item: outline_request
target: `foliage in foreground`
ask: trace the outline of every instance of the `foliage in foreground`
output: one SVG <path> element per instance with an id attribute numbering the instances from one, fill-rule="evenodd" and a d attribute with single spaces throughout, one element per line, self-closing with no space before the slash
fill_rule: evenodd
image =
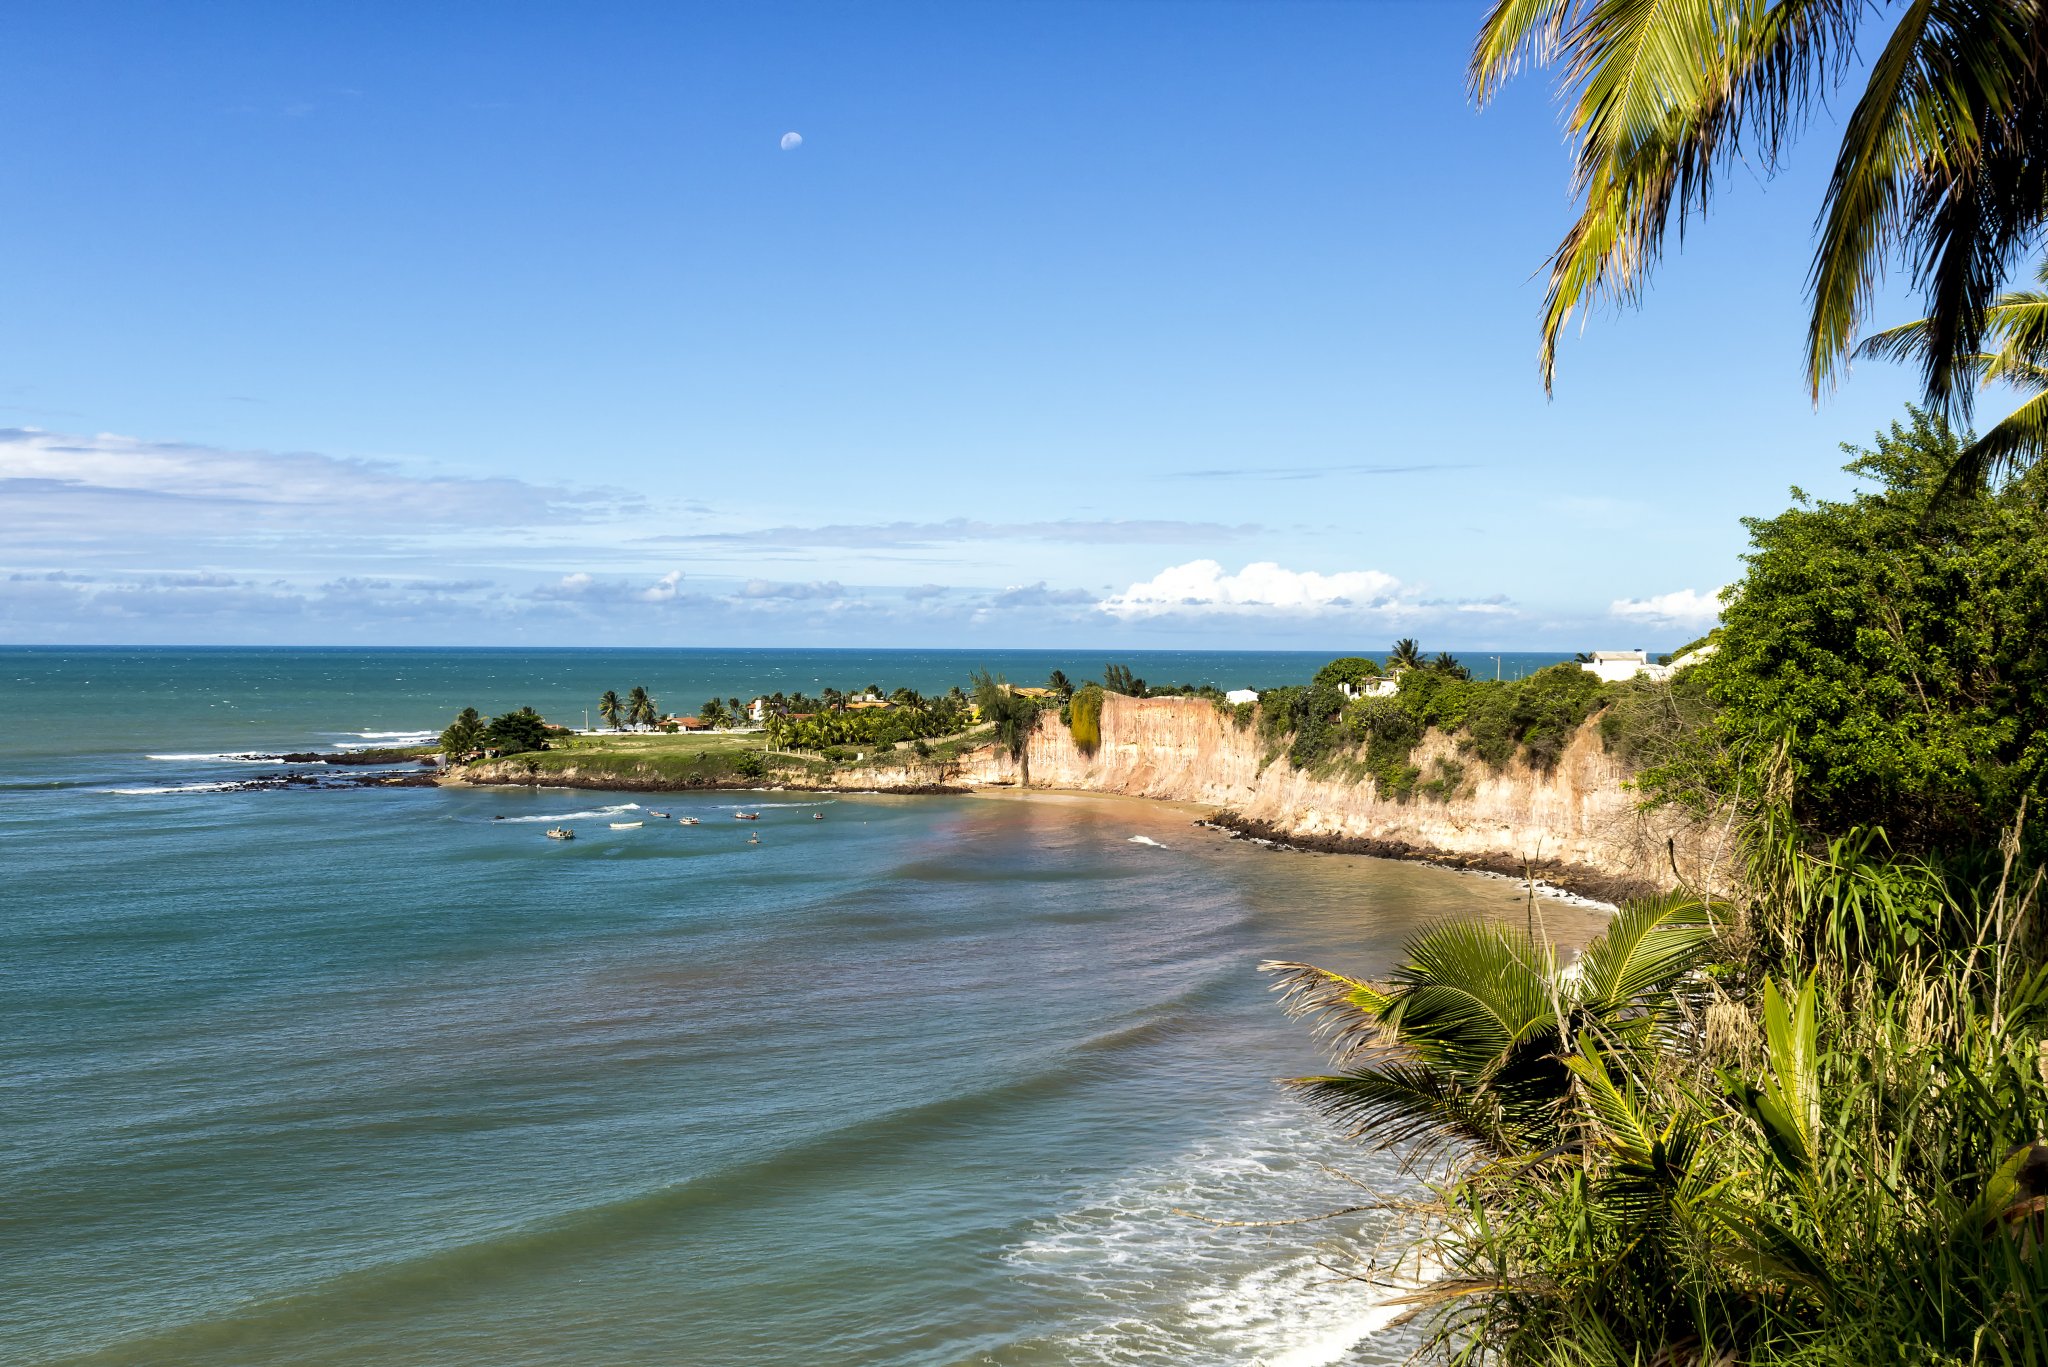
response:
<path id="1" fill-rule="evenodd" d="M 1541 933 L 1517 925 L 1454 925 L 1420 935 L 1387 985 L 1296 964 L 1275 964 L 1292 1010 L 1313 1017 L 1332 1040 L 1338 1071 L 1293 1084 L 1365 1138 L 1459 1155 L 1440 1195 L 1432 1243 L 1443 1275 L 1411 1296 L 1437 1356 L 1503 1364 L 2048 1364 L 2048 993 L 2035 873 L 2024 873 L 2014 837 L 1990 863 L 1967 870 L 1873 856 L 1872 833 L 1854 832 L 1818 849 L 1764 820 L 1751 830 L 1748 892 L 1726 908 L 1680 898 L 1629 906 L 1571 970 L 1560 972 Z"/>

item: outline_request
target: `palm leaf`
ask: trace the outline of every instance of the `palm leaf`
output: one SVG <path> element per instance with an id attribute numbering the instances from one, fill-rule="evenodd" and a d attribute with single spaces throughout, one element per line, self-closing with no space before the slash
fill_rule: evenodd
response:
<path id="1" fill-rule="evenodd" d="M 1583 1041 L 1579 1053 L 1562 1060 L 1580 1084 L 1581 1095 L 1608 1146 L 1637 1161 L 1648 1161 L 1659 1140 L 1657 1129 L 1644 1114 L 1641 1099 L 1632 1083 L 1618 1087 L 1605 1058 L 1590 1041 Z"/>
<path id="2" fill-rule="evenodd" d="M 1978 351 L 1985 315 L 2014 255 L 2038 228 L 2042 207 L 2040 159 L 2026 141 L 2036 129 L 2015 125 L 2016 112 L 2039 118 L 2032 71 L 2033 6 L 1917 0 L 1907 7 L 1877 60 L 1847 125 L 1825 201 L 1814 264 L 1807 369 L 1815 396 L 1833 382 L 1890 254 L 1911 244 L 1916 254 L 1915 277 L 1929 300 L 1922 356 L 1926 393 L 1933 404 L 1968 411 L 1970 386 L 1958 385 L 1967 357 Z"/>
<path id="3" fill-rule="evenodd" d="M 1718 920 L 1708 906 L 1682 893 L 1626 904 L 1603 934 L 1587 947 L 1579 962 L 1580 997 L 1588 1004 L 1611 1012 L 1652 994 L 1661 994 L 1698 966 L 1721 932 Z"/>
<path id="4" fill-rule="evenodd" d="M 1513 1047 L 1540 1029 L 1557 1030 L 1555 956 L 1520 933 L 1496 924 L 1453 923 L 1426 931 L 1410 942 L 1407 959 L 1391 976 L 1393 987 L 1381 1021 L 1407 1046 L 1424 1051 L 1435 1062 L 1475 1079 L 1499 1065 Z"/>
<path id="5" fill-rule="evenodd" d="M 1264 961 L 1258 971 L 1280 975 L 1272 988 L 1280 994 L 1282 1008 L 1290 1017 L 1311 1020 L 1315 1035 L 1327 1041 L 1337 1060 L 1381 1040 L 1384 1033 L 1381 1018 L 1391 998 L 1367 982 L 1306 964 L 1288 961 Z"/>
<path id="6" fill-rule="evenodd" d="M 1455 1086 L 1436 1070 L 1420 1064 L 1398 1062 L 1339 1074 L 1288 1079 L 1286 1084 L 1318 1111 L 1346 1126 L 1352 1137 L 1375 1140 L 1379 1148 L 1412 1147 L 1416 1158 L 1427 1162 L 1463 1141 L 1496 1156 L 1508 1156 L 1520 1150 L 1519 1140 L 1490 1096 Z"/>

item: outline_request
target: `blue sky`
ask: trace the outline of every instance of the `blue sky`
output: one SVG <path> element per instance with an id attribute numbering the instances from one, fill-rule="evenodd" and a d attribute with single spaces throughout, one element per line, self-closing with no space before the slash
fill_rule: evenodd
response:
<path id="1" fill-rule="evenodd" d="M 1526 77 L 1483 114 L 1466 99 L 1462 69 L 1478 3 L 983 3 L 684 6 L 11 4 L 0 17 L 11 77 L 0 89 L 0 153 L 14 183 L 0 232 L 0 640 L 23 642 L 1035 645 L 1369 648 L 1412 634 L 1432 649 L 1668 647 L 1700 631 L 1745 542 L 1738 518 L 1782 509 L 1788 485 L 1841 490 L 1839 441 L 1864 439 L 1911 395 L 1910 375 L 1866 365 L 1815 410 L 1798 372 L 1810 230 L 1834 138 L 1824 118 L 1776 182 L 1731 176 L 1712 219 L 1666 260 L 1644 311 L 1599 318 L 1565 345 L 1554 399 L 1535 371 L 1541 264 L 1569 218 L 1567 153 L 1546 85 Z"/>

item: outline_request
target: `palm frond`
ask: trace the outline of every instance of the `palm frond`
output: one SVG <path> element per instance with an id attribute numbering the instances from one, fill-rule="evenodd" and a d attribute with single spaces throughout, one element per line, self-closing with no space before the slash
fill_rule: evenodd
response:
<path id="1" fill-rule="evenodd" d="M 1556 50 L 1564 61 L 1563 85 L 1577 92 L 1568 124 L 1579 143 L 1574 181 L 1585 197 L 1583 211 L 1551 259 L 1540 357 L 1546 388 L 1552 383 L 1557 338 L 1575 311 L 1601 297 L 1625 304 L 1637 299 L 1671 225 L 1706 207 L 1717 170 L 1744 152 L 1772 170 L 1789 127 L 1828 84 L 1848 53 L 1865 6 L 1857 0 L 1601 0 L 1583 7 Z M 1508 41 L 1513 29 L 1483 33 L 1475 62 L 1475 90 L 1488 90 L 1524 57 L 1544 55 L 1541 27 L 1525 24 L 1519 44 Z"/>
<path id="2" fill-rule="evenodd" d="M 1590 1041 L 1580 1043 L 1580 1052 L 1562 1060 L 1580 1085 L 1580 1093 L 1598 1126 L 1603 1143 L 1630 1158 L 1647 1162 L 1658 1141 L 1658 1129 L 1646 1116 L 1633 1082 L 1616 1083 L 1607 1060 Z"/>
<path id="3" fill-rule="evenodd" d="M 1489 1094 L 1462 1089 L 1424 1065 L 1400 1062 L 1338 1074 L 1290 1079 L 1285 1083 L 1318 1111 L 1345 1126 L 1354 1138 L 1374 1140 L 1379 1148 L 1410 1147 L 1418 1160 L 1428 1162 L 1459 1146 L 1473 1145 L 1496 1157 L 1506 1157 L 1523 1147 Z"/>
<path id="4" fill-rule="evenodd" d="M 1627 903 L 1602 935 L 1589 945 L 1580 960 L 1580 997 L 1587 1003 L 1609 1011 L 1620 1008 L 1652 994 L 1662 994 L 1699 964 L 1720 934 L 1720 922 L 1708 906 L 1685 894 L 1674 894 Z"/>
<path id="5" fill-rule="evenodd" d="M 1540 66 L 1548 65 L 1556 58 L 1574 11 L 1584 0 L 1496 0 L 1483 18 L 1468 70 L 1468 80 L 1475 100 L 1482 106 L 1490 101 L 1501 85 L 1518 73 L 1525 62 Z"/>
<path id="6" fill-rule="evenodd" d="M 1282 1010 L 1292 1018 L 1309 1020 L 1317 1037 L 1325 1040 L 1337 1060 L 1381 1040 L 1384 1030 L 1381 1018 L 1391 999 L 1371 983 L 1307 964 L 1289 961 L 1263 961 L 1259 966 L 1259 972 L 1279 975 L 1271 988 L 1280 994 Z"/>
<path id="7" fill-rule="evenodd" d="M 1466 922 L 1440 926 L 1416 936 L 1408 946 L 1406 959 L 1391 976 L 1390 1002 L 1381 1021 L 1407 1046 L 1425 1051 L 1438 1063 L 1475 1078 L 1494 1068 L 1513 1046 L 1540 1029 L 1557 1029 L 1555 958 L 1551 951 L 1520 932 L 1495 924 Z"/>
<path id="8" fill-rule="evenodd" d="M 1929 401 L 1948 412 L 1968 413 L 1971 395 L 1964 359 L 1979 351 L 1987 311 L 2016 254 L 2030 242 L 2041 224 L 2044 176 L 2040 161 L 2041 86 L 2035 70 L 2036 6 L 1917 0 L 1907 8 L 1876 62 L 1848 123 L 1826 197 L 1813 269 L 1807 369 L 1815 397 L 1834 381 L 1889 256 L 1911 249 L 1916 283 L 1928 299 L 1922 378 Z"/>

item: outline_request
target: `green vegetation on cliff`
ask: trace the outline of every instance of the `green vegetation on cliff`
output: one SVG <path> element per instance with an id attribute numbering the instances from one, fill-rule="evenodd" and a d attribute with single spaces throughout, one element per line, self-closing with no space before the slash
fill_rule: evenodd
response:
<path id="1" fill-rule="evenodd" d="M 1333 661 L 1309 686 L 1269 690 L 1260 697 L 1258 720 L 1271 759 L 1283 752 L 1295 768 L 1318 773 L 1343 764 L 1358 778 L 1370 777 L 1382 795 L 1403 801 L 1419 790 L 1439 799 L 1454 795 L 1464 772 L 1462 764 L 1443 764 L 1429 781 L 1412 761 L 1413 752 L 1432 729 L 1454 737 L 1461 754 L 1499 771 L 1518 758 L 1543 773 L 1551 769 L 1584 722 L 1637 685 L 1606 685 L 1574 664 L 1558 664 L 1513 681 L 1473 680 L 1453 656 L 1440 655 L 1434 660 L 1399 670 L 1395 692 L 1348 697 L 1344 685 L 1356 687 L 1379 675 L 1359 668 L 1372 662 L 1356 659 Z M 1624 748 L 1633 742 L 1635 722 L 1621 722 L 1608 745 Z M 1662 683 L 1641 686 L 1666 689 Z"/>

